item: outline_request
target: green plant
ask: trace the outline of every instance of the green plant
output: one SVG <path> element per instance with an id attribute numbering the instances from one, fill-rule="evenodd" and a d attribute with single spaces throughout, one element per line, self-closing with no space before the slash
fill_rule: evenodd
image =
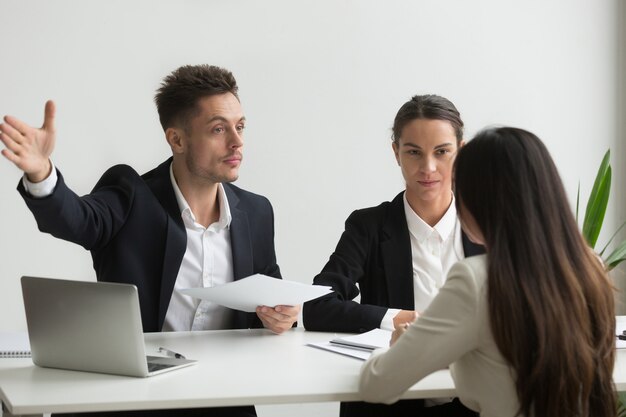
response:
<path id="1" fill-rule="evenodd" d="M 626 417 L 626 404 L 625 406 L 626 400 L 626 394 L 624 393 L 618 393 L 617 403 L 618 403 L 617 413 L 617 417 Z"/>
<path id="2" fill-rule="evenodd" d="M 610 192 L 612 171 L 610 163 L 610 148 L 605 154 L 597 173 L 588 201 L 585 212 L 585 216 L 583 220 L 582 233 L 589 245 L 594 249 L 601 230 L 609 198 Z M 622 261 L 626 260 L 626 239 L 617 245 L 613 251 L 606 257 L 603 256 L 607 248 L 626 223 L 625 221 L 611 237 L 599 254 L 609 271 L 619 265 Z M 617 404 L 617 417 L 626 417 L 626 393 L 622 392 L 618 393 Z M 580 193 L 580 184 L 578 188 L 576 206 L 576 221 L 578 222 L 579 203 Z"/>
<path id="3" fill-rule="evenodd" d="M 611 180 L 612 172 L 610 162 L 610 148 L 605 154 L 597 174 L 593 187 L 589 196 L 582 227 L 582 234 L 590 246 L 595 249 L 596 243 L 601 230 L 610 194 Z M 626 239 L 617 244 L 615 248 L 608 256 L 604 257 L 605 251 L 626 223 L 626 220 L 611 237 L 599 254 L 606 266 L 609 270 L 613 269 L 626 259 Z M 580 184 L 578 188 L 576 207 L 576 221 L 578 222 L 579 203 L 580 193 Z"/>

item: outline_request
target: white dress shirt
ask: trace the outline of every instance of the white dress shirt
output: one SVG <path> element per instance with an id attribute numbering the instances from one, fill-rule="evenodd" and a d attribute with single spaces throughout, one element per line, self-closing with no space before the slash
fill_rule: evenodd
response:
<path id="1" fill-rule="evenodd" d="M 178 274 L 163 326 L 163 331 L 179 331 L 225 329 L 228 325 L 233 311 L 211 302 L 199 300 L 179 293 L 178 289 L 187 288 L 210 287 L 234 281 L 231 243 L 229 230 L 231 219 L 229 204 L 222 184 L 218 184 L 218 198 L 220 206 L 220 219 L 206 228 L 197 222 L 195 217 L 179 188 L 177 184 L 170 165 L 170 176 L 183 221 L 185 226 L 187 238 L 187 247 Z"/>
<path id="2" fill-rule="evenodd" d="M 450 205 L 446 212 L 440 220 L 434 227 L 430 226 L 417 215 L 409 205 L 405 192 L 404 201 L 405 215 L 410 235 L 412 258 L 414 298 L 415 309 L 419 314 L 426 309 L 444 284 L 449 270 L 456 262 L 464 258 L 461 229 L 453 197 Z M 389 309 L 381 322 L 381 328 L 393 330 L 393 318 L 401 311 L 398 309 Z"/>

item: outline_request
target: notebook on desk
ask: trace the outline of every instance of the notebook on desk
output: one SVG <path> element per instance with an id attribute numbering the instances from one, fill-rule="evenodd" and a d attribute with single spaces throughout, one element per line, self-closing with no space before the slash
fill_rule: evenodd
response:
<path id="1" fill-rule="evenodd" d="M 2 331 L 0 334 L 0 358 L 22 358 L 31 357 L 28 335 L 26 332 L 10 332 Z"/>
<path id="2" fill-rule="evenodd" d="M 33 361 L 37 366 L 141 377 L 146 377 L 194 364 L 194 360 L 154 356 L 146 356 L 137 289 L 134 285 L 110 283 L 76 281 L 24 276 L 21 280 L 31 352 Z"/>

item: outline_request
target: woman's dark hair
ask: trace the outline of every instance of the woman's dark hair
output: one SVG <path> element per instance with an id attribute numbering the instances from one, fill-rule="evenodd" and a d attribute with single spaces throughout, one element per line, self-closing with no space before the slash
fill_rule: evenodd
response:
<path id="1" fill-rule="evenodd" d="M 168 127 L 177 126 L 187 128 L 189 120 L 197 111 L 197 104 L 199 99 L 217 94 L 231 93 L 238 98 L 238 86 L 232 73 L 224 68 L 204 64 L 202 65 L 188 65 L 180 67 L 164 78 L 154 100 L 157 106 L 160 121 L 164 132 Z"/>
<path id="2" fill-rule="evenodd" d="M 460 150 L 455 163 L 456 203 L 461 217 L 471 213 L 483 235 L 488 254 L 488 272 L 487 295 L 490 324 L 497 346 L 514 371 L 516 391 L 520 402 L 520 413 L 526 416 L 543 417 L 563 416 L 602 417 L 616 416 L 616 400 L 612 377 L 615 355 L 615 317 L 613 288 L 601 261 L 584 241 L 574 219 L 558 172 L 545 146 L 534 134 L 520 129 L 503 127 L 482 131 Z"/>
<path id="3" fill-rule="evenodd" d="M 463 129 L 464 125 L 459 113 L 454 104 L 447 99 L 437 95 L 415 95 L 399 109 L 395 117 L 392 129 L 392 141 L 397 144 L 406 125 L 413 120 L 417 119 L 444 120 L 450 122 L 454 130 L 458 146 L 463 138 Z"/>

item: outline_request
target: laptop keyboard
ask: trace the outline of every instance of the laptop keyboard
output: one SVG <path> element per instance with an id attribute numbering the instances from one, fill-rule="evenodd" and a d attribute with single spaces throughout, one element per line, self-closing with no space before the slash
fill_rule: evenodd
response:
<path id="1" fill-rule="evenodd" d="M 176 366 L 175 365 L 167 364 L 162 364 L 147 362 L 149 372 L 153 372 L 172 367 L 172 366 Z"/>

